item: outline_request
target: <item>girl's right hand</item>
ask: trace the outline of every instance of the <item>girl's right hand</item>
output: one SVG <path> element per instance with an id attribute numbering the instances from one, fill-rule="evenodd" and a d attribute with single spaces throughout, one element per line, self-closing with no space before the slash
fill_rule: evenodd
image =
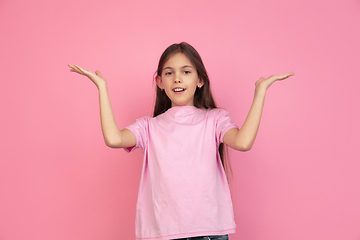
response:
<path id="1" fill-rule="evenodd" d="M 75 72 L 79 74 L 83 75 L 87 77 L 99 88 L 99 86 L 105 84 L 106 86 L 106 80 L 101 74 L 99 70 L 95 71 L 95 73 L 92 72 L 84 69 L 77 65 L 68 64 L 68 65 L 71 69 L 70 70 L 71 72 Z"/>

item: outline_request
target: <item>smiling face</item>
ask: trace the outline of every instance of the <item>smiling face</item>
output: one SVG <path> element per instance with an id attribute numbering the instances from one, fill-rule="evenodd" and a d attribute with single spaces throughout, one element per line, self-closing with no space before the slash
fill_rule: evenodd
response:
<path id="1" fill-rule="evenodd" d="M 157 76 L 157 84 L 159 88 L 163 89 L 171 101 L 172 107 L 177 106 L 194 106 L 194 95 L 197 87 L 201 88 L 203 86 L 203 82 L 198 76 L 197 71 L 195 67 L 187 57 L 182 53 L 177 53 L 168 59 L 165 63 L 162 70 L 161 76 Z"/>

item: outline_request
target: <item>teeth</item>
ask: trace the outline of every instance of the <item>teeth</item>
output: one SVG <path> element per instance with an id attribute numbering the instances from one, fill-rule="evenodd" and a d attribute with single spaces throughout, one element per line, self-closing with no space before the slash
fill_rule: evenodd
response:
<path id="1" fill-rule="evenodd" d="M 182 88 L 177 88 L 172 91 L 177 92 L 184 91 L 184 89 Z"/>

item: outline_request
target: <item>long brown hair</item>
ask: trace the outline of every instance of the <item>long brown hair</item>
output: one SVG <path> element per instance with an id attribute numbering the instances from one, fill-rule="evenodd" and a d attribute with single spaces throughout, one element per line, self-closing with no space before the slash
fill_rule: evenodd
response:
<path id="1" fill-rule="evenodd" d="M 197 70 L 198 77 L 202 80 L 204 85 L 200 88 L 196 89 L 194 97 L 194 106 L 198 108 L 209 109 L 213 109 L 218 107 L 215 102 L 211 91 L 209 78 L 206 70 L 202 60 L 198 52 L 189 44 L 185 42 L 182 42 L 178 44 L 173 44 L 168 47 L 163 53 L 160 58 L 156 74 L 156 78 L 161 76 L 163 67 L 166 62 L 174 55 L 178 53 L 184 53 L 191 62 Z M 163 90 L 161 90 L 157 85 L 156 90 L 156 97 L 153 116 L 155 117 L 171 108 L 171 101 Z M 227 161 L 227 149 L 222 142 L 219 146 L 219 151 L 222 163 L 225 171 L 228 177 L 228 171 L 232 172 L 231 171 L 231 167 L 229 161 Z"/>

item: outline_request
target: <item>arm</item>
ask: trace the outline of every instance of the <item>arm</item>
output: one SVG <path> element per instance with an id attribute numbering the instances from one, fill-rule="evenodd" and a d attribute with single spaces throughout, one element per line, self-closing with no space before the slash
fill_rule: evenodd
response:
<path id="1" fill-rule="evenodd" d="M 115 119 L 111 105 L 108 92 L 107 83 L 105 79 L 98 70 L 94 73 L 90 71 L 85 70 L 80 67 L 76 65 L 69 64 L 70 70 L 71 72 L 75 72 L 82 75 L 86 76 L 97 86 L 99 93 L 100 116 L 101 120 L 101 124 L 103 135 L 106 145 L 112 148 L 124 148 L 131 147 L 136 145 L 136 139 L 134 135 L 130 130 L 126 129 L 120 130 L 117 125 Z"/>
<path id="2" fill-rule="evenodd" d="M 240 129 L 234 128 L 229 130 L 224 136 L 223 140 L 225 144 L 234 149 L 241 151 L 247 151 L 251 149 L 254 143 L 259 127 L 266 93 L 267 89 L 276 81 L 285 79 L 295 74 L 292 72 L 281 75 L 273 75 L 266 79 L 262 77 L 255 83 L 255 93 L 253 101 L 251 107 L 244 123 Z"/>

